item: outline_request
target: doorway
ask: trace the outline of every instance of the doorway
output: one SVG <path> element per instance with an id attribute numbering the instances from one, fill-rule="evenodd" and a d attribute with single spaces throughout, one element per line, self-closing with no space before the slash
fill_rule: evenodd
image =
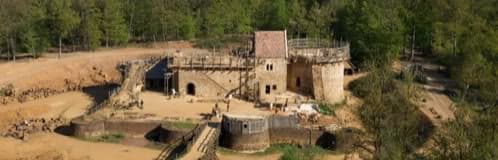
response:
<path id="1" fill-rule="evenodd" d="M 188 83 L 187 86 L 187 94 L 190 95 L 195 96 L 196 92 L 196 88 L 194 84 L 192 83 Z"/>

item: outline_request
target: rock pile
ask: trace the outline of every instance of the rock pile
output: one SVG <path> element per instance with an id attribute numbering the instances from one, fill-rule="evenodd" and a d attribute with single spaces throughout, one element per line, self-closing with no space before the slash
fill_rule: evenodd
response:
<path id="1" fill-rule="evenodd" d="M 11 126 L 6 133 L 3 134 L 4 137 L 12 137 L 17 139 L 26 140 L 27 140 L 28 135 L 31 134 L 41 132 L 53 132 L 56 128 L 57 127 L 62 125 L 66 123 L 66 120 L 65 120 L 61 118 L 51 118 L 49 119 L 41 118 L 39 119 L 30 119 L 24 120 L 12 125 Z"/>

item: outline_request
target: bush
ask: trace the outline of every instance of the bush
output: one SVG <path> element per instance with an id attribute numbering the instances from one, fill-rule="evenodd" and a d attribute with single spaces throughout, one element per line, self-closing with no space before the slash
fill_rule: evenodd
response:
<path id="1" fill-rule="evenodd" d="M 0 96 L 13 96 L 14 94 L 14 86 L 11 84 L 10 84 L 5 87 L 0 88 Z"/>
<path id="2" fill-rule="evenodd" d="M 341 106 L 344 105 L 345 102 L 335 103 L 337 104 L 331 104 L 324 102 L 319 102 L 318 105 L 319 110 L 318 112 L 324 115 L 335 116 L 335 110 Z"/>
<path id="3" fill-rule="evenodd" d="M 316 146 L 306 147 L 300 147 L 293 145 L 283 144 L 279 144 L 277 145 L 272 145 L 272 147 L 268 150 L 273 151 L 281 152 L 283 154 L 280 160 L 311 160 L 315 159 L 321 155 L 322 155 L 328 152 L 328 151 L 322 148 Z"/>
<path id="4" fill-rule="evenodd" d="M 406 159 L 414 155 L 414 151 L 422 145 L 428 138 L 423 135 L 428 135 L 432 130 L 432 125 L 429 123 L 425 123 L 427 118 L 418 110 L 416 105 L 412 103 L 413 90 L 408 86 L 413 85 L 413 79 L 409 80 L 404 78 L 400 81 L 395 79 L 394 74 L 388 70 L 375 70 L 363 78 L 352 83 L 351 87 L 354 93 L 363 98 L 364 102 L 358 111 L 359 116 L 364 126 L 371 135 L 375 150 L 374 155 L 375 159 Z"/>

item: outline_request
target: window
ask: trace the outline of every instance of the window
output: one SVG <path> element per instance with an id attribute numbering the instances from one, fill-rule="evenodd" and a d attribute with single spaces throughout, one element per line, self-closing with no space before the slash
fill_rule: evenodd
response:
<path id="1" fill-rule="evenodd" d="M 271 92 L 271 86 L 270 85 L 266 85 L 265 89 L 265 93 L 268 94 L 272 93 Z"/>
<path id="2" fill-rule="evenodd" d="M 273 64 L 266 64 L 266 70 L 269 71 L 273 71 Z"/>
<path id="3" fill-rule="evenodd" d="M 277 85 L 273 85 L 272 89 L 273 87 L 273 90 L 277 90 Z"/>

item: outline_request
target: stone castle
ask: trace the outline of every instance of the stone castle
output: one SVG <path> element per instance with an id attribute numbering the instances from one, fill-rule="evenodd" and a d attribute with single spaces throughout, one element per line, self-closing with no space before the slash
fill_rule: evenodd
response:
<path id="1" fill-rule="evenodd" d="M 190 54 L 183 53 L 179 51 L 175 53 L 167 53 L 163 67 L 165 72 L 164 77 L 158 77 L 156 82 L 152 79 L 147 79 L 146 85 L 150 86 L 155 84 L 162 87 L 168 95 L 174 90 L 181 95 L 190 95 L 200 97 L 224 97 L 231 95 L 262 103 L 282 103 L 282 100 L 289 100 L 291 96 L 299 95 L 330 103 L 338 103 L 344 99 L 343 88 L 344 66 L 350 60 L 349 44 L 332 41 L 312 39 L 287 39 L 286 31 L 256 31 L 254 35 L 252 44 L 247 51 L 235 53 L 219 53 L 209 52 Z"/>

